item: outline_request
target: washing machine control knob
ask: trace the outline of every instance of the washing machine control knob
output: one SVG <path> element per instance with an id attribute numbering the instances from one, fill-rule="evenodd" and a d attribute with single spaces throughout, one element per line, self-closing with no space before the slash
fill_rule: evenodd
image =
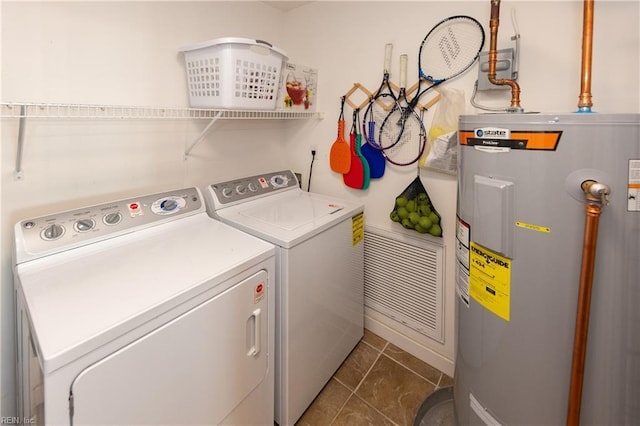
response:
<path id="1" fill-rule="evenodd" d="M 77 221 L 74 225 L 74 229 L 78 232 L 85 232 L 89 231 L 94 228 L 95 224 L 94 220 L 92 219 L 82 219 Z"/>
<path id="2" fill-rule="evenodd" d="M 236 185 L 236 192 L 240 195 L 242 195 L 246 193 L 247 189 L 246 187 L 242 185 L 238 185 L 237 187 Z"/>
<path id="3" fill-rule="evenodd" d="M 251 192 L 255 192 L 257 191 L 257 187 L 255 183 L 251 182 L 252 183 L 249 183 L 247 187 L 248 187 L 248 188 Z"/>
<path id="4" fill-rule="evenodd" d="M 41 232 L 41 237 L 46 240 L 50 241 L 55 240 L 61 237 L 65 233 L 65 229 L 62 225 L 56 224 L 51 224 Z"/>
<path id="5" fill-rule="evenodd" d="M 107 225 L 115 225 L 119 223 L 122 219 L 122 216 L 120 212 L 112 212 L 114 213 L 109 213 L 104 216 L 103 218 L 103 222 Z"/>

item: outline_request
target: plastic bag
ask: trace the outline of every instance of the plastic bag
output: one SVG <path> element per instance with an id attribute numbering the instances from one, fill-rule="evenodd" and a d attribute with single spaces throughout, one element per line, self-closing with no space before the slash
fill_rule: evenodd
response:
<path id="1" fill-rule="evenodd" d="M 465 109 L 464 98 L 464 92 L 460 90 L 451 88 L 440 89 L 442 97 L 436 106 L 436 109 L 427 138 L 427 146 L 420 161 L 420 166 L 449 174 L 457 174 L 457 132 L 459 116 L 464 113 Z"/>
<path id="2" fill-rule="evenodd" d="M 442 237 L 442 230 L 440 222 L 441 218 L 433 205 L 427 192 L 418 175 L 411 184 L 400 194 L 396 197 L 393 208 L 390 214 L 390 219 L 395 222 L 400 223 L 404 228 L 413 230 L 422 234 L 428 233 L 437 237 Z"/>

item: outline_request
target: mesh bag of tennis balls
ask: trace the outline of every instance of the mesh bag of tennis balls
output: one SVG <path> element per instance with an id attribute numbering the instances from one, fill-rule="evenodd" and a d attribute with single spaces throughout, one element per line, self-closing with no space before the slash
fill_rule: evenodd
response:
<path id="1" fill-rule="evenodd" d="M 390 219 L 394 222 L 401 224 L 404 228 L 416 231 L 421 234 L 429 234 L 438 237 L 442 237 L 441 218 L 434 207 L 424 186 L 418 176 L 403 192 L 396 197 L 393 209 L 390 214 Z"/>

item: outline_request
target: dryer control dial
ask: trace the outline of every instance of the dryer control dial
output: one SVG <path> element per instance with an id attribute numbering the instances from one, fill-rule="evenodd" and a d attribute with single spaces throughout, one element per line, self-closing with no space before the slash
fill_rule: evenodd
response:
<path id="1" fill-rule="evenodd" d="M 103 222 L 107 225 L 115 225 L 121 222 L 122 218 L 122 214 L 119 212 L 113 212 L 106 214 L 103 218 Z"/>
<path id="2" fill-rule="evenodd" d="M 56 224 L 52 224 L 42 230 L 41 235 L 42 239 L 49 241 L 55 240 L 61 237 L 65 234 L 65 229 L 62 225 Z"/>
<path id="3" fill-rule="evenodd" d="M 171 196 L 170 197 L 162 198 L 154 202 L 151 207 L 151 211 L 155 214 L 160 215 L 167 215 L 172 214 L 185 207 L 186 203 L 185 199 L 181 197 Z"/>
<path id="4" fill-rule="evenodd" d="M 95 221 L 92 219 L 81 219 L 74 223 L 74 229 L 78 232 L 87 232 L 94 228 L 95 226 Z"/>

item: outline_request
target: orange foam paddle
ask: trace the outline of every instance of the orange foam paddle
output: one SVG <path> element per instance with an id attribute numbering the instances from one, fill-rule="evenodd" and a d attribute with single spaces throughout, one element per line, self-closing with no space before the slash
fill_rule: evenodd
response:
<path id="1" fill-rule="evenodd" d="M 349 145 L 344 138 L 345 123 L 344 114 L 344 107 L 346 100 L 346 96 L 341 96 L 341 105 L 338 123 L 338 133 L 336 141 L 333 144 L 330 151 L 330 166 L 332 170 L 338 173 L 344 174 L 349 172 L 351 165 L 351 153 Z"/>
<path id="2" fill-rule="evenodd" d="M 335 172 L 343 174 L 348 173 L 351 167 L 351 151 L 349 145 L 344 138 L 344 132 L 345 122 L 342 117 L 338 122 L 338 135 L 336 140 L 331 147 L 330 154 L 330 167 Z"/>

